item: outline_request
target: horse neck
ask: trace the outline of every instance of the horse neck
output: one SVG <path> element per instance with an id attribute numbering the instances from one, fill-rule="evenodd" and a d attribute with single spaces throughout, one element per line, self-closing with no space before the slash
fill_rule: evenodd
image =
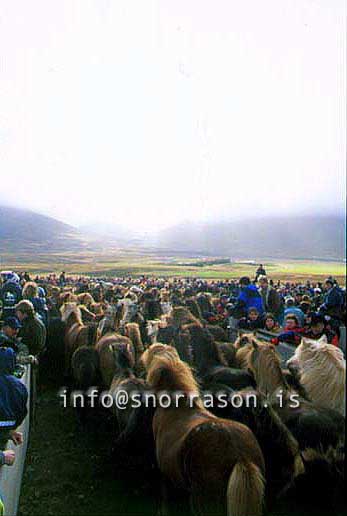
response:
<path id="1" fill-rule="evenodd" d="M 69 316 L 66 323 L 67 328 L 70 329 L 74 324 L 78 324 L 79 326 L 83 325 L 83 324 L 75 312 L 72 312 Z"/>
<path id="2" fill-rule="evenodd" d="M 267 372 L 258 380 L 256 379 L 259 391 L 267 394 L 271 395 L 275 392 L 280 390 L 284 391 L 288 391 L 289 387 L 284 377 L 279 365 L 276 364 L 274 373 L 271 370 L 271 374 L 267 374 Z"/>
<path id="3" fill-rule="evenodd" d="M 135 377 L 135 375 L 132 369 L 133 368 L 121 368 L 123 369 L 119 369 L 117 373 L 117 377 L 122 380 L 130 379 L 134 379 Z"/>
<path id="4" fill-rule="evenodd" d="M 174 339 L 174 344 L 177 351 L 180 357 L 180 359 L 190 364 L 193 362 L 188 342 L 183 338 L 181 336 L 177 335 Z"/>
<path id="5" fill-rule="evenodd" d="M 121 369 L 117 369 L 112 379 L 110 390 L 114 390 L 120 383 L 126 380 L 131 380 L 135 378 L 135 376 L 132 370 L 133 369 L 127 368 Z"/>
<path id="6" fill-rule="evenodd" d="M 194 348 L 194 343 L 193 346 L 194 360 L 197 368 L 200 372 L 204 370 L 208 370 L 214 367 L 220 366 L 222 365 L 219 358 L 217 349 L 215 343 L 199 345 L 199 343 L 196 343 L 197 348 Z"/>

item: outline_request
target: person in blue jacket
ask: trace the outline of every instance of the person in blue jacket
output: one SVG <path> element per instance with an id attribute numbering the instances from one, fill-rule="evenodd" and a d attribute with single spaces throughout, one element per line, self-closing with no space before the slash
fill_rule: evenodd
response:
<path id="1" fill-rule="evenodd" d="M 14 350 L 10 348 L 0 348 L 0 428 L 14 429 L 18 427 L 23 421 L 27 414 L 27 408 L 28 392 L 26 386 L 17 378 L 13 375 L 16 363 L 16 356 Z"/>
<path id="2" fill-rule="evenodd" d="M 247 315 L 250 308 L 255 308 L 260 316 L 263 316 L 264 310 L 262 298 L 256 286 L 253 283 L 252 285 L 249 277 L 242 277 L 239 282 L 240 286 L 240 292 L 237 298 L 236 306 L 235 307 L 237 312 L 243 316 Z"/>
<path id="3" fill-rule="evenodd" d="M 15 430 L 22 422 L 27 414 L 27 405 L 28 393 L 24 384 L 13 375 L 15 367 L 15 352 L 10 348 L 0 348 L 0 467 L 6 465 L 11 466 L 14 462 L 15 458 L 15 454 L 13 450 L 3 450 L 9 438 L 17 445 L 22 444 L 23 440 L 23 435 Z M 0 516 L 4 513 L 4 506 L 0 492 Z"/>

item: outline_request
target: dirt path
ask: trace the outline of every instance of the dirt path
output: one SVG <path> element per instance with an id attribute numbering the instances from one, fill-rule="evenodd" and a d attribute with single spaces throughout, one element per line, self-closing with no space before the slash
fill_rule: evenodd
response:
<path id="1" fill-rule="evenodd" d="M 101 421 L 96 430 L 82 433 L 76 424 L 76 416 L 73 410 L 60 407 L 55 389 L 39 396 L 36 417 L 36 423 L 31 434 L 23 483 L 18 516 L 44 516 L 48 515 L 81 516 L 92 515 L 99 516 L 136 515 L 152 515 L 156 513 L 154 496 L 141 486 L 129 486 L 129 479 L 115 477 L 108 462 L 111 438 L 110 432 Z"/>

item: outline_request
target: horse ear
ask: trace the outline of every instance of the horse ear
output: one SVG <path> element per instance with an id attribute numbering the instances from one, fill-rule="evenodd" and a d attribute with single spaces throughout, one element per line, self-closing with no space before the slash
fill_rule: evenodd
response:
<path id="1" fill-rule="evenodd" d="M 256 339 L 251 339 L 251 343 L 253 347 L 253 348 L 257 350 L 259 348 L 258 343 Z"/>
<path id="2" fill-rule="evenodd" d="M 301 342 L 301 344 L 305 347 L 310 346 L 310 340 L 304 337 L 302 337 Z"/>
<path id="3" fill-rule="evenodd" d="M 327 337 L 324 333 L 317 342 L 320 344 L 327 344 L 328 342 Z"/>

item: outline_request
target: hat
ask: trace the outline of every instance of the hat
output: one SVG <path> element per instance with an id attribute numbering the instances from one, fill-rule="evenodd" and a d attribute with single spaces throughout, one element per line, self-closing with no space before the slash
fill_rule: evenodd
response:
<path id="1" fill-rule="evenodd" d="M 13 329 L 20 329 L 22 326 L 18 319 L 15 317 L 9 317 L 5 319 L 4 322 L 3 326 L 8 326 Z"/>

